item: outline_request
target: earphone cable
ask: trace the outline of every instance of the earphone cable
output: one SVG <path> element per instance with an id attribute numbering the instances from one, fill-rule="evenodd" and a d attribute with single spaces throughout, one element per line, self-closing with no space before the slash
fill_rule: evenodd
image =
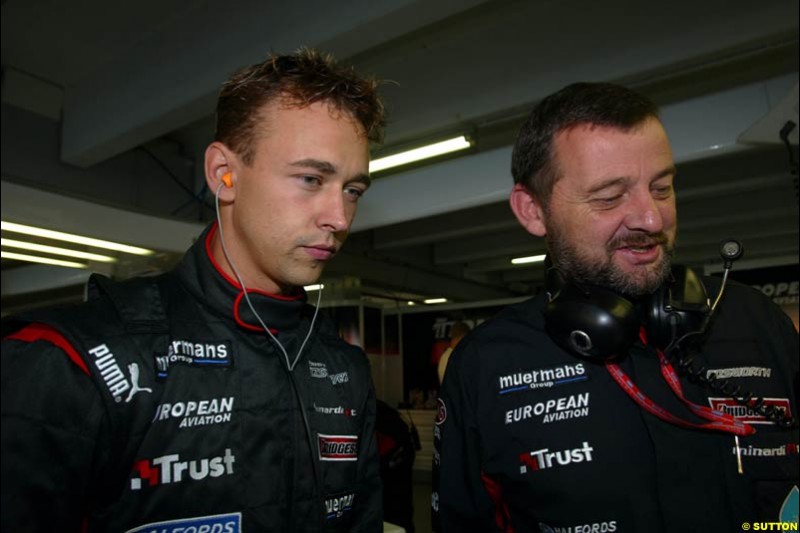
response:
<path id="1" fill-rule="evenodd" d="M 287 351 L 277 338 L 270 330 L 255 309 L 249 297 L 248 292 L 242 278 L 234 264 L 226 247 L 219 206 L 219 194 L 224 184 L 221 182 L 216 191 L 215 198 L 215 208 L 219 232 L 220 240 L 224 254 L 242 290 L 244 298 L 249 308 L 256 318 L 263 329 L 276 344 L 284 356 L 288 370 L 293 371 L 312 333 L 319 310 L 323 288 L 320 286 L 314 313 L 307 333 L 297 353 L 293 362 L 290 362 Z"/>

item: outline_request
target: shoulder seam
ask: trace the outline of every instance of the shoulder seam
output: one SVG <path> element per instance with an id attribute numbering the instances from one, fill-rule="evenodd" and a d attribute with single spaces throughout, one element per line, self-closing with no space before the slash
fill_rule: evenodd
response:
<path id="1" fill-rule="evenodd" d="M 38 341 L 44 341 L 62 350 L 72 362 L 76 364 L 87 376 L 91 375 L 89 370 L 85 362 L 72 345 L 61 333 L 52 327 L 42 323 L 31 323 L 19 331 L 6 337 L 4 340 L 18 340 L 24 342 L 32 343 Z"/>

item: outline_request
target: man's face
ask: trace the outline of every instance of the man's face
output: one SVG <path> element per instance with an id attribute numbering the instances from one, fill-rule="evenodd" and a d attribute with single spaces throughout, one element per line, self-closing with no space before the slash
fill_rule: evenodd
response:
<path id="1" fill-rule="evenodd" d="M 251 165 L 239 164 L 237 190 L 232 212 L 232 233 L 237 240 L 236 266 L 241 270 L 247 284 L 272 292 L 283 292 L 315 282 L 319 277 L 326 262 L 334 256 L 346 239 L 360 197 L 369 186 L 368 169 L 369 155 L 368 142 L 362 127 L 347 113 L 340 112 L 324 102 L 296 108 L 277 101 L 267 104 L 262 110 L 263 123 L 254 140 L 254 159 Z"/>
<path id="2" fill-rule="evenodd" d="M 676 234 L 676 212 L 673 185 L 675 169 L 670 146 L 665 132 L 658 119 L 649 120 L 627 132 L 615 128 L 581 125 L 560 132 L 555 136 L 553 149 L 560 178 L 556 182 L 545 215 L 546 238 L 553 262 L 567 278 L 579 282 L 604 286 L 630 296 L 636 296 L 654 292 L 668 275 Z"/>

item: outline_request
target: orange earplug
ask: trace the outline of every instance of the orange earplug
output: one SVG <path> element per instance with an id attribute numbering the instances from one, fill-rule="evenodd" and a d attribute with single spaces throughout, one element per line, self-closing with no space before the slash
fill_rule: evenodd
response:
<path id="1" fill-rule="evenodd" d="M 232 188 L 233 186 L 232 177 L 232 173 L 228 172 L 221 177 L 221 180 L 227 188 Z"/>

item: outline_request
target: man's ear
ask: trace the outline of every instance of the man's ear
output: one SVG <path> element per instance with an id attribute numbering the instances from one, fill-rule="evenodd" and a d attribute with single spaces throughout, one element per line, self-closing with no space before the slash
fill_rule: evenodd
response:
<path id="1" fill-rule="evenodd" d="M 219 190 L 220 199 L 224 201 L 231 201 L 235 198 L 237 175 L 237 170 L 239 167 L 239 162 L 236 156 L 229 148 L 219 141 L 215 141 L 208 146 L 205 152 L 205 175 L 207 185 L 214 195 Z"/>
<path id="2" fill-rule="evenodd" d="M 510 199 L 510 206 L 520 224 L 530 233 L 536 236 L 542 237 L 546 235 L 545 217 L 545 213 L 541 203 L 528 188 L 521 184 L 515 184 L 511 192 Z"/>

